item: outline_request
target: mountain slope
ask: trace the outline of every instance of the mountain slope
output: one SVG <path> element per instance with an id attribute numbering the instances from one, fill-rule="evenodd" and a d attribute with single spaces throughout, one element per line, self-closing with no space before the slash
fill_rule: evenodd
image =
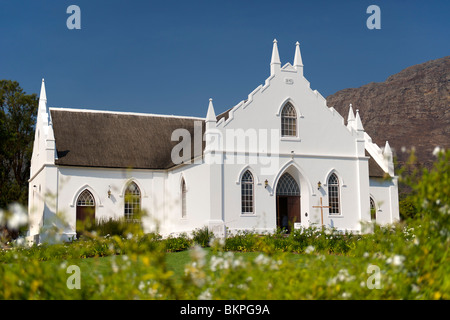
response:
<path id="1" fill-rule="evenodd" d="M 347 117 L 349 104 L 353 104 L 353 109 L 359 109 L 360 114 L 365 130 L 380 147 L 384 146 L 387 139 L 397 156 L 400 164 L 404 163 L 409 156 L 407 152 L 401 152 L 402 149 L 410 150 L 414 146 L 419 163 L 428 167 L 435 158 L 432 153 L 436 145 L 446 149 L 450 148 L 450 56 L 442 58 L 409 67 L 379 83 L 370 83 L 359 88 L 350 88 L 339 91 L 327 97 L 327 105 L 336 109 L 342 116 Z"/>

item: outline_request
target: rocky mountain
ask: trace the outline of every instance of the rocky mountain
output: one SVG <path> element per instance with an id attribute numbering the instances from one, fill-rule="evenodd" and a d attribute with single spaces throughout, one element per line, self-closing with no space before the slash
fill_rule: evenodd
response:
<path id="1" fill-rule="evenodd" d="M 370 83 L 359 88 L 350 88 L 339 91 L 327 97 L 327 105 L 335 108 L 346 120 L 350 103 L 354 110 L 358 109 L 366 132 L 371 136 L 373 141 L 382 147 L 387 139 L 401 165 L 409 158 L 409 151 L 414 147 L 418 163 L 428 167 L 436 159 L 432 153 L 436 146 L 446 149 L 450 148 L 450 56 L 442 58 L 409 67 L 379 83 Z"/>

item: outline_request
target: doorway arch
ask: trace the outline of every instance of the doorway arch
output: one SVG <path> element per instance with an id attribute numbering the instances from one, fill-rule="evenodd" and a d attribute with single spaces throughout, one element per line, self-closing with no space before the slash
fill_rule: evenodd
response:
<path id="1" fill-rule="evenodd" d="M 95 200 L 92 194 L 89 190 L 86 189 L 82 192 L 81 192 L 77 199 L 76 206 L 76 229 L 77 239 L 84 231 L 95 223 Z"/>
<path id="2" fill-rule="evenodd" d="M 301 223 L 300 205 L 301 207 L 300 196 L 301 194 L 299 185 L 292 175 L 288 172 L 285 172 L 278 181 L 276 188 L 276 216 L 277 228 L 290 232 L 294 229 L 294 223 Z"/>

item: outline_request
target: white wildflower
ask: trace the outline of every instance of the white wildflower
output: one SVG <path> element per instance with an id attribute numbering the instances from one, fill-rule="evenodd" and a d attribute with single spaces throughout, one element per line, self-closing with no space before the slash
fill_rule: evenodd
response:
<path id="1" fill-rule="evenodd" d="M 347 299 L 351 297 L 351 293 L 343 292 L 342 294 L 342 298 Z"/>
<path id="2" fill-rule="evenodd" d="M 211 257 L 210 262 L 210 267 L 211 271 L 215 272 L 216 270 L 220 269 L 221 265 L 223 264 L 224 260 L 222 257 L 218 257 L 214 255 L 214 256 Z"/>
<path id="3" fill-rule="evenodd" d="M 386 262 L 388 264 L 392 264 L 394 266 L 400 266 L 402 265 L 404 260 L 405 260 L 405 257 L 401 255 L 394 255 L 394 256 L 387 259 Z"/>
<path id="4" fill-rule="evenodd" d="M 209 290 L 209 288 L 204 291 L 198 296 L 198 300 L 212 300 L 212 295 Z"/>
<path id="5" fill-rule="evenodd" d="M 237 268 L 241 266 L 243 264 L 241 259 L 236 259 L 232 261 L 232 266 L 233 268 Z"/>
<path id="6" fill-rule="evenodd" d="M 341 269 L 340 271 L 339 269 L 337 276 L 330 279 L 329 278 L 328 285 L 334 285 L 339 282 L 344 282 L 353 281 L 355 278 L 355 276 L 350 275 L 347 269 Z"/>
<path id="7" fill-rule="evenodd" d="M 308 246 L 305 250 L 305 253 L 309 254 L 313 252 L 314 252 L 315 249 L 314 246 L 310 246 L 312 245 Z"/>
<path id="8" fill-rule="evenodd" d="M 236 286 L 238 287 L 237 288 L 241 290 L 248 290 L 248 286 L 245 284 L 240 284 Z"/>
<path id="9" fill-rule="evenodd" d="M 270 260 L 271 259 L 262 254 L 259 254 L 257 258 L 255 258 L 254 262 L 259 265 L 265 265 L 269 264 Z"/>
<path id="10" fill-rule="evenodd" d="M 440 147 L 438 146 L 436 146 L 433 151 L 432 154 L 437 157 L 441 151 Z"/>
<path id="11" fill-rule="evenodd" d="M 119 271 L 119 268 L 115 261 L 114 257 L 113 260 L 111 262 L 111 267 L 113 272 L 116 273 Z"/>
<path id="12" fill-rule="evenodd" d="M 441 212 L 443 214 L 450 214 L 450 206 L 447 204 L 445 204 L 445 205 L 440 208 L 439 207 L 439 212 Z"/>
<path id="13" fill-rule="evenodd" d="M 0 226 L 4 224 L 5 215 L 3 210 L 1 208 L 0 210 Z"/>
<path id="14" fill-rule="evenodd" d="M 7 226 L 8 228 L 13 230 L 17 230 L 22 226 L 26 225 L 28 222 L 28 215 L 24 208 L 24 207 L 17 203 L 10 205 L 9 209 L 11 213 L 11 217 L 9 218 L 7 222 Z"/>
<path id="15" fill-rule="evenodd" d="M 201 246 L 197 245 L 195 245 L 191 250 L 191 258 L 196 262 L 197 262 L 199 268 L 203 267 L 205 264 L 205 258 L 206 254 L 205 250 L 203 250 Z"/>
<path id="16" fill-rule="evenodd" d="M 209 243 L 210 247 L 212 247 L 223 248 L 225 245 L 225 239 L 223 238 L 212 238 Z"/>
<path id="17" fill-rule="evenodd" d="M 325 261 L 326 259 L 325 255 L 321 254 L 317 256 L 317 260 L 321 261 Z"/>
<path id="18" fill-rule="evenodd" d="M 26 243 L 25 238 L 21 237 L 19 238 L 17 238 L 14 242 L 14 246 L 19 247 L 25 246 L 23 245 Z"/>

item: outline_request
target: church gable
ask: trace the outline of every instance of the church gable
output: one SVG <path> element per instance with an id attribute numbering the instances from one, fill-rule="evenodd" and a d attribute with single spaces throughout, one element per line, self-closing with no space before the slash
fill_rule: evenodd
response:
<path id="1" fill-rule="evenodd" d="M 266 80 L 264 85 L 259 86 L 249 94 L 247 98 L 218 117 L 216 127 L 223 130 L 232 129 L 278 130 L 281 143 L 280 148 L 286 148 L 280 152 L 290 152 L 292 151 L 315 154 L 355 155 L 355 143 L 356 135 L 344 125 L 344 118 L 333 108 L 328 108 L 326 101 L 317 90 L 311 90 L 309 82 L 303 77 L 303 65 L 300 53 L 299 44 L 297 43 L 294 59 L 294 66 L 287 62 L 282 68 L 279 58 L 277 43 L 274 43 L 271 66 L 271 74 Z M 296 117 L 295 121 L 290 121 L 281 113 L 287 103 L 295 110 Z M 294 125 L 297 132 L 293 134 L 284 134 L 284 126 L 288 123 Z"/>

